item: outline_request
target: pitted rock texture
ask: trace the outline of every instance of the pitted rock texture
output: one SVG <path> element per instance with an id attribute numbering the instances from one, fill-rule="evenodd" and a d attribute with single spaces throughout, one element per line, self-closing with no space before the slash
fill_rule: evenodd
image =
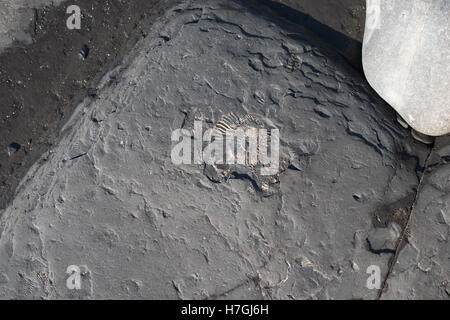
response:
<path id="1" fill-rule="evenodd" d="M 3 210 L 13 197 L 16 187 L 33 163 L 59 139 L 58 132 L 73 112 L 86 93 L 95 97 L 95 88 L 104 73 L 120 63 L 125 53 L 141 38 L 146 36 L 146 28 L 152 24 L 147 22 L 166 8 L 174 6 L 172 0 L 108 0 L 94 2 L 90 0 L 73 0 L 68 2 L 50 1 L 8 1 L 0 2 L 0 24 L 6 23 L 5 29 L 0 25 L 0 43 L 2 38 L 2 31 L 14 32 L 7 19 L 12 18 L 10 22 L 19 23 L 20 19 L 11 12 L 10 7 L 20 7 L 21 14 L 30 13 L 32 19 L 20 24 L 21 30 L 27 30 L 32 44 L 17 43 L 2 52 L 0 47 L 0 207 Z M 81 30 L 71 30 L 67 28 L 67 9 L 69 5 L 79 5 L 82 15 Z M 140 20 L 147 20 L 145 28 L 141 28 Z"/>
<path id="2" fill-rule="evenodd" d="M 99 86 L 97 97 L 86 97 L 64 129 L 64 136 L 56 147 L 35 164 L 21 184 L 18 195 L 2 215 L 0 228 L 0 298 L 56 298 L 254 299 L 374 299 L 378 291 L 366 288 L 367 266 L 378 265 L 386 274 L 391 251 L 372 251 L 367 240 L 376 228 L 385 228 L 402 220 L 402 215 L 411 205 L 429 150 L 415 141 L 395 120 L 395 114 L 377 97 L 360 76 L 340 57 L 317 43 L 303 30 L 270 17 L 262 11 L 243 2 L 214 1 L 185 1 L 168 11 L 156 22 L 148 36 L 141 40 L 120 66 L 106 75 Z M 268 124 L 280 130 L 281 153 L 287 162 L 263 191 L 258 185 L 259 176 L 236 175 L 215 183 L 208 178 L 204 165 L 174 165 L 171 161 L 171 133 L 198 116 L 211 125 L 230 112 L 237 114 L 256 114 Z M 66 287 L 66 268 L 71 265 L 82 266 L 82 290 L 75 292 Z M 439 272 L 439 279 L 448 278 L 448 269 Z M 420 284 L 412 280 L 410 288 Z"/>
<path id="3" fill-rule="evenodd" d="M 34 19 L 34 10 L 49 4 L 57 5 L 64 0 L 5 0 L 0 3 L 0 53 L 6 48 L 15 43 L 30 44 L 32 40 L 29 30 L 32 26 Z"/>

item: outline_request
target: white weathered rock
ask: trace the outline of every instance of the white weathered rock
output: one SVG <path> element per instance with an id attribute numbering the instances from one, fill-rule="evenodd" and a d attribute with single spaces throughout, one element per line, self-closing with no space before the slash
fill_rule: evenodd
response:
<path id="1" fill-rule="evenodd" d="M 367 80 L 377 93 L 391 105 L 412 128 L 423 134 L 434 136 L 444 135 L 450 132 L 450 27 L 449 23 L 450 15 L 450 2 L 446 0 L 431 1 L 389 0 L 368 0 L 367 14 L 363 47 L 363 67 Z"/>

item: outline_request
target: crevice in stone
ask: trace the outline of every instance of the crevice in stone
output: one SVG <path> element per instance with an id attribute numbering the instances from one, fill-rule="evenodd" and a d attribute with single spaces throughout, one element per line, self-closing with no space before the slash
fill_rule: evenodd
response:
<path id="1" fill-rule="evenodd" d="M 416 190 L 413 201 L 408 211 L 405 224 L 402 226 L 402 230 L 398 239 L 394 250 L 393 255 L 390 259 L 388 265 L 388 270 L 383 280 L 380 288 L 377 295 L 376 300 L 380 300 L 384 292 L 387 287 L 387 282 L 389 278 L 398 259 L 399 254 L 406 243 L 409 230 L 409 222 L 410 224 L 412 214 L 417 204 L 418 199 L 428 166 L 428 163 L 434 149 L 434 142 L 427 155 L 420 177 Z"/>
<path id="2" fill-rule="evenodd" d="M 257 288 L 259 286 L 260 278 L 257 276 L 253 276 L 255 277 L 250 277 L 237 285 L 221 293 L 209 295 L 206 299 L 208 300 L 212 299 L 216 299 L 227 296 L 227 295 L 251 282 L 253 282 Z"/>

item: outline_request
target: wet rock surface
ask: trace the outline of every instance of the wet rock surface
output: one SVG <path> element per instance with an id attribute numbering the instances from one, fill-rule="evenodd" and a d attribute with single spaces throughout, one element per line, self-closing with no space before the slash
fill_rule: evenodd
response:
<path id="1" fill-rule="evenodd" d="M 302 0 L 259 0 L 259 2 L 264 4 L 271 8 L 284 19 L 303 26 L 312 31 L 317 37 L 326 42 L 346 58 L 353 67 L 363 73 L 361 52 L 366 13 L 366 0 L 320 0 L 316 1 Z"/>
<path id="2" fill-rule="evenodd" d="M 56 298 L 307 299 L 375 299 L 380 292 L 366 288 L 366 269 L 371 265 L 379 266 L 388 284 L 381 298 L 447 298 L 448 288 L 448 141 L 439 140 L 433 150 L 415 141 L 396 120 L 396 115 L 369 87 L 359 74 L 340 56 L 299 27 L 273 17 L 269 11 L 245 1 L 181 1 L 161 16 L 118 66 L 107 73 L 95 89 L 95 97 L 86 96 L 62 131 L 61 140 L 32 167 L 19 187 L 17 196 L 3 212 L 0 222 L 0 298 Z M 242 118 L 251 114 L 262 121 L 264 127 L 280 129 L 280 170 L 272 176 L 264 176 L 241 167 L 231 168 L 232 174 L 202 165 L 174 165 L 171 160 L 171 131 L 182 127 L 191 132 L 194 120 L 201 120 L 209 128 L 230 113 Z M 76 264 L 82 271 L 82 290 L 74 292 L 66 288 L 67 268 Z M 400 247 L 396 240 L 407 232 L 408 242 Z M 389 262 L 396 257 L 393 252 L 399 253 L 391 270 Z M 431 287 L 422 291 L 423 282 Z"/>
<path id="3" fill-rule="evenodd" d="M 9 47 L 15 44 L 31 44 L 33 40 L 28 28 L 34 22 L 36 10 L 50 4 L 56 5 L 60 4 L 63 0 L 5 0 L 0 3 L 0 52 Z"/>
<path id="4" fill-rule="evenodd" d="M 166 2 L 143 0 L 126 1 L 120 0 L 110 0 L 99 2 L 84 0 L 71 1 L 70 5 L 78 5 L 82 13 L 81 30 L 69 30 L 66 26 L 66 21 L 70 15 L 66 14 L 67 2 L 55 1 L 8 1 L 0 3 L 0 176 L 0 208 L 4 208 L 14 195 L 14 190 L 31 165 L 58 140 L 58 131 L 71 115 L 75 107 L 85 95 L 95 96 L 95 87 L 105 71 L 115 67 L 133 43 L 145 36 L 147 30 L 140 25 L 141 18 L 152 19 L 171 2 Z M 12 154 L 10 146 L 13 143 L 21 144 L 21 148 Z"/>
<path id="5" fill-rule="evenodd" d="M 321 23 L 330 27 L 337 31 L 342 33 L 353 39 L 362 42 L 364 33 L 366 2 L 365 0 L 319 0 L 315 1 L 303 0 L 273 0 L 273 2 L 279 2 L 309 15 Z"/>

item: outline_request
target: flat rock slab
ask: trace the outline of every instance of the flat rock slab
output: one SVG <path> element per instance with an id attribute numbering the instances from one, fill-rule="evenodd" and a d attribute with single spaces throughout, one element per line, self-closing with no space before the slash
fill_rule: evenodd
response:
<path id="1" fill-rule="evenodd" d="M 120 66 L 107 74 L 98 89 L 97 97 L 87 97 L 64 129 L 64 136 L 56 147 L 35 164 L 21 184 L 18 195 L 2 215 L 0 229 L 0 298 L 187 298 L 342 299 L 373 299 L 379 292 L 366 288 L 367 268 L 375 264 L 386 274 L 391 250 L 373 250 L 367 240 L 371 234 L 381 243 L 380 235 L 392 233 L 376 230 L 402 224 L 414 198 L 419 176 L 429 152 L 427 148 L 411 139 L 408 132 L 396 123 L 394 114 L 343 59 L 309 37 L 305 31 L 272 18 L 262 8 L 256 9 L 240 2 L 214 1 L 187 1 L 167 11 L 154 25 L 151 34 L 141 40 Z M 210 171 L 203 165 L 174 165 L 171 160 L 171 132 L 179 128 L 192 129 L 193 120 L 200 119 L 209 127 L 231 112 L 240 117 L 254 115 L 268 127 L 280 129 L 282 164 L 276 176 L 264 177 L 243 168 L 230 168 L 231 175 Z M 81 290 L 68 290 L 66 269 L 72 265 L 79 266 L 81 273 Z"/>
<path id="2" fill-rule="evenodd" d="M 382 297 L 386 299 L 450 299 L 450 248 L 449 244 L 450 232 L 450 163 L 450 135 L 437 139 L 433 152 L 430 157 L 429 165 L 418 197 L 416 206 L 412 213 L 408 233 L 408 243 L 400 253 L 387 284 L 386 291 Z"/>

